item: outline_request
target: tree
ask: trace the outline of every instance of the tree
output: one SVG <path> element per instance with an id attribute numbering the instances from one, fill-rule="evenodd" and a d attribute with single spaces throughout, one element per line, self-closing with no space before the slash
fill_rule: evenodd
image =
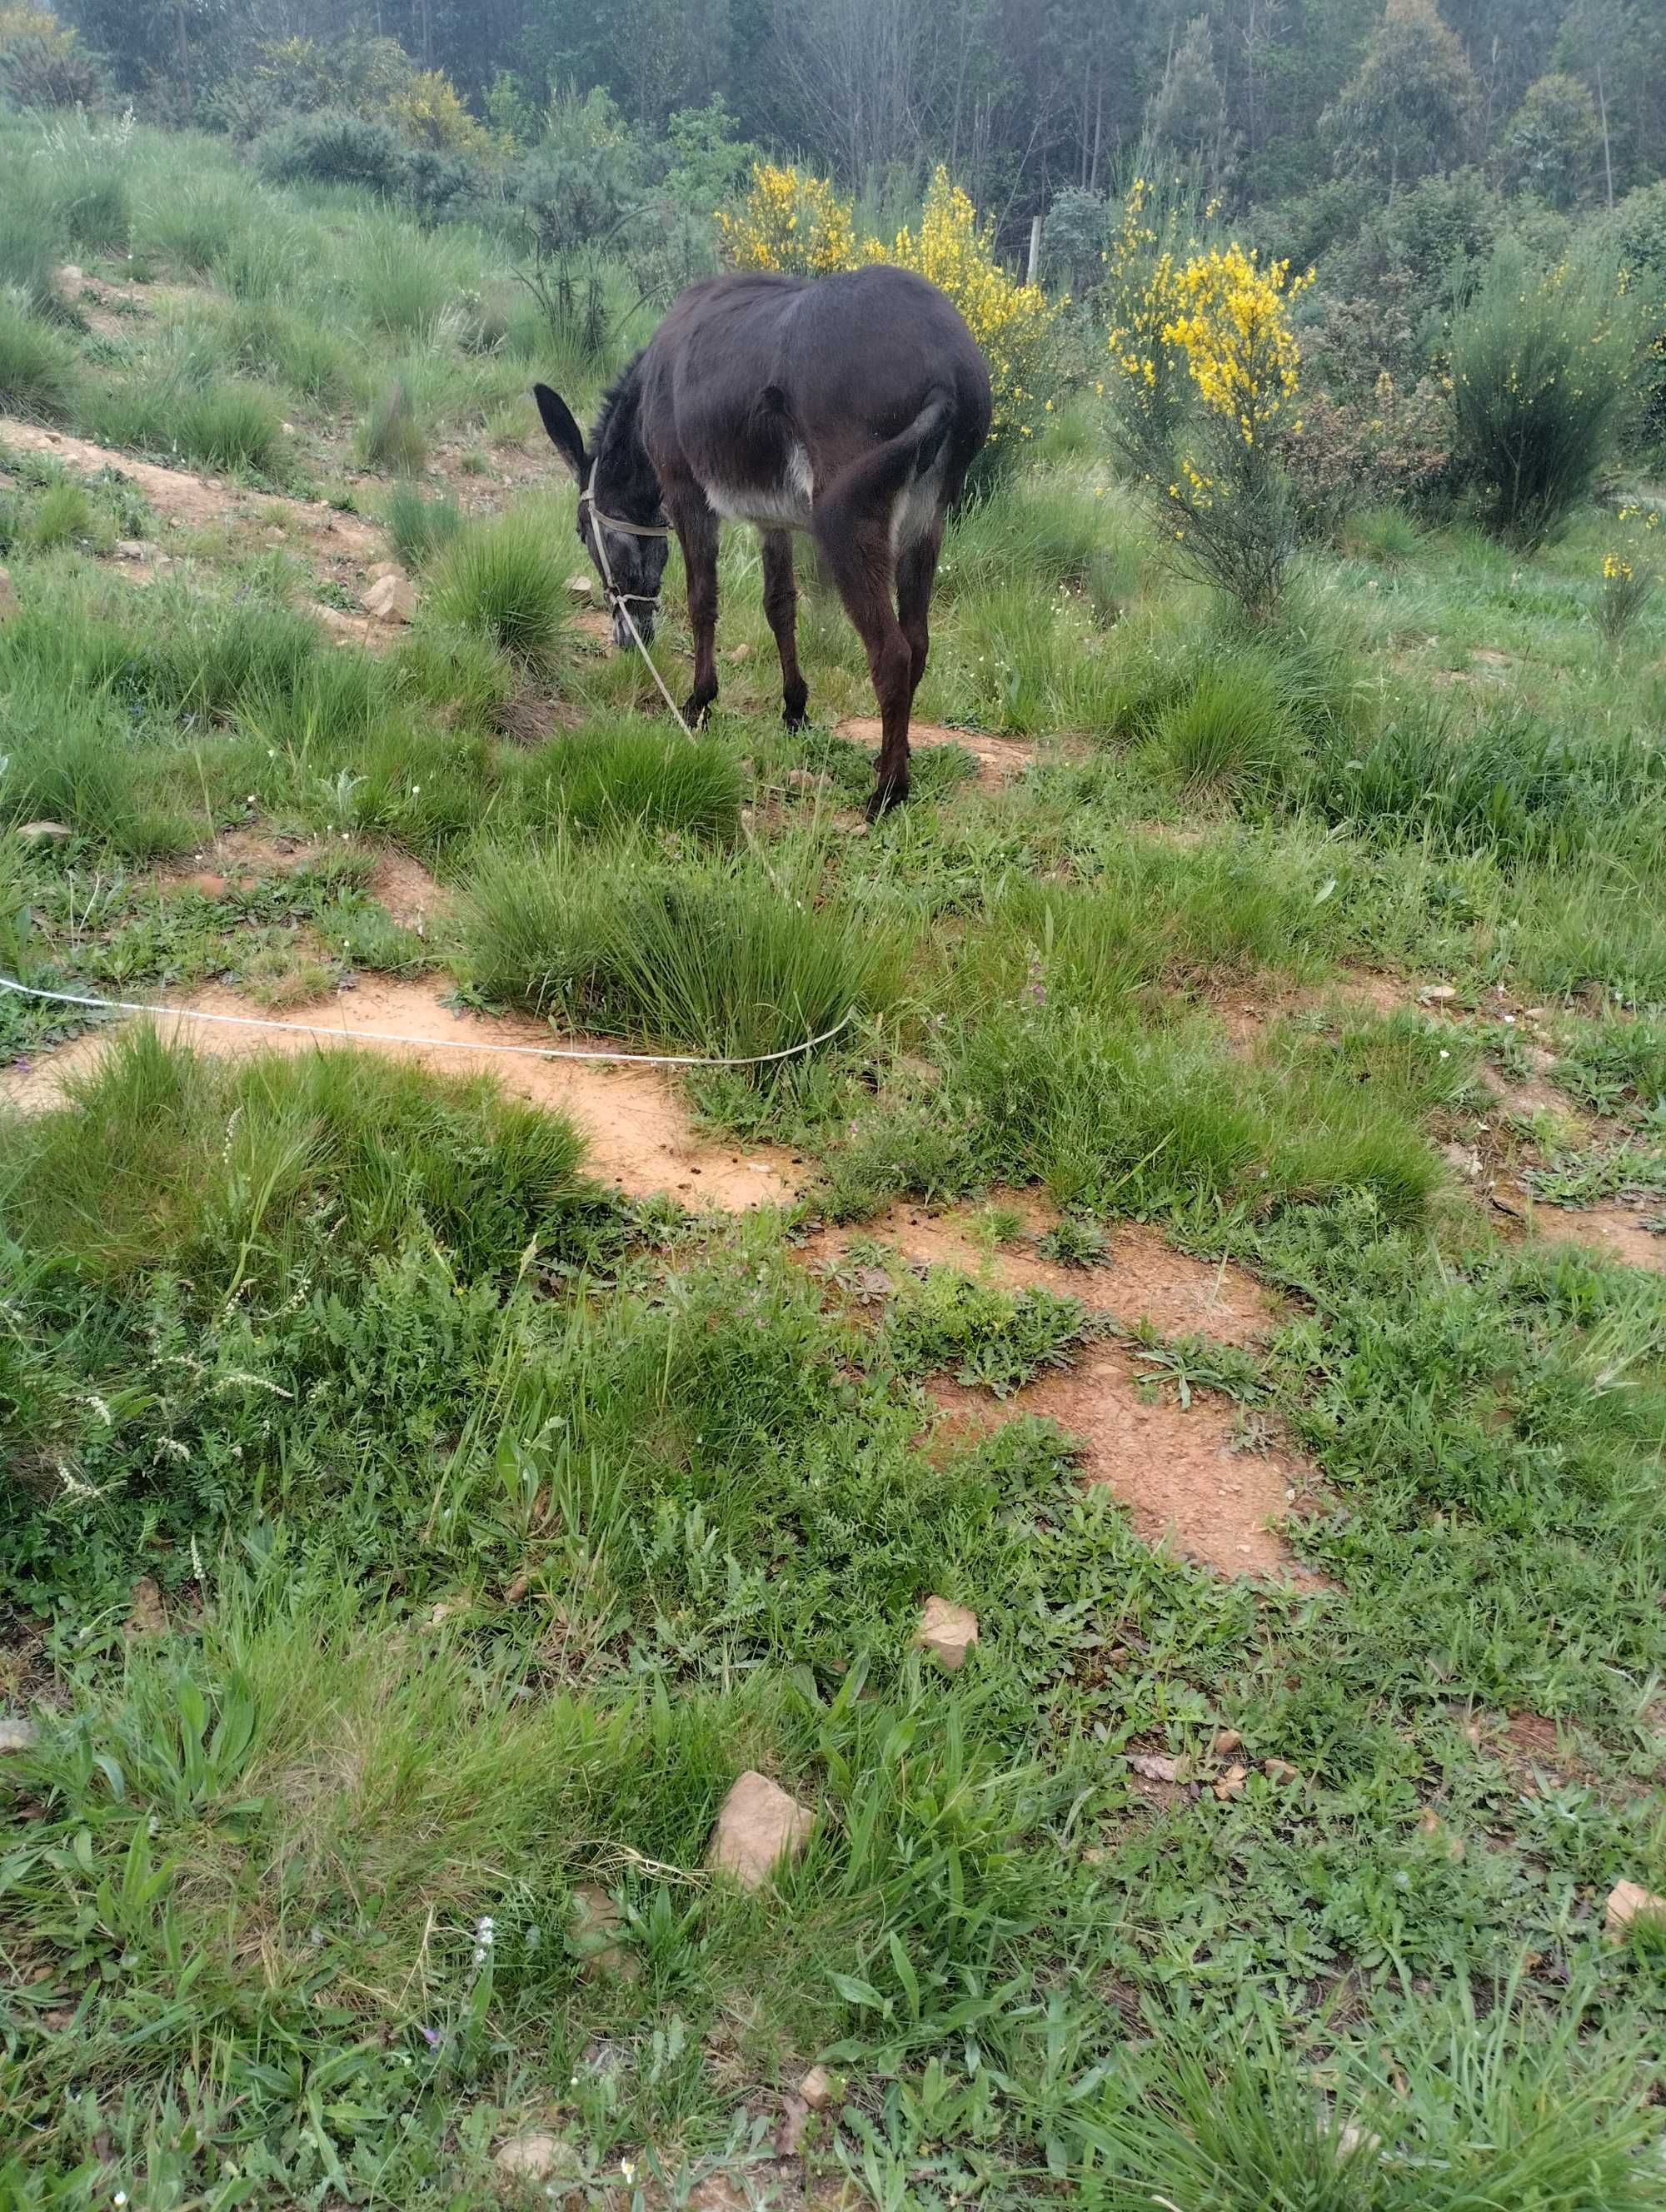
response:
<path id="1" fill-rule="evenodd" d="M 1148 104 L 1146 126 L 1154 144 L 1183 155 L 1202 154 L 1213 179 L 1219 175 L 1225 140 L 1225 103 L 1221 81 L 1216 68 L 1208 16 L 1201 15 L 1192 17 L 1170 55 L 1161 82 Z"/>
<path id="2" fill-rule="evenodd" d="M 1506 189 L 1531 191 L 1560 210 L 1567 211 L 1586 201 L 1596 188 L 1603 166 L 1602 132 L 1597 101 L 1589 88 L 1577 78 L 1558 71 L 1541 77 L 1529 87 L 1499 146 L 1499 166 Z"/>
<path id="3" fill-rule="evenodd" d="M 1461 42 L 1441 18 L 1432 0 L 1389 0 L 1385 16 L 1371 41 L 1361 68 L 1325 118 L 1335 140 L 1339 170 L 1371 173 L 1386 182 L 1391 192 L 1399 184 L 1463 164 L 1475 145 L 1481 106 L 1480 89 Z"/>

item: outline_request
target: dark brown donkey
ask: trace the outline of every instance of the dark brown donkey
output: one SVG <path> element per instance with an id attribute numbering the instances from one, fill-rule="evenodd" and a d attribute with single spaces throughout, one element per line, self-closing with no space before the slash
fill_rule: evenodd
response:
<path id="1" fill-rule="evenodd" d="M 666 558 L 666 528 L 675 530 L 684 557 L 696 661 L 687 719 L 702 720 L 718 694 L 714 648 L 719 520 L 748 521 L 762 533 L 764 609 L 780 650 L 787 724 L 803 724 L 807 692 L 797 660 L 792 532 L 810 532 L 866 648 L 884 729 L 870 818 L 908 796 L 909 713 L 927 658 L 929 605 L 945 516 L 988 432 L 991 406 L 988 372 L 968 327 L 944 293 L 917 275 L 886 265 L 815 280 L 743 272 L 725 276 L 686 290 L 605 402 L 588 446 L 562 399 L 542 384 L 534 392 L 546 430 L 581 487 L 579 532 L 609 588 L 617 642 L 629 642 L 623 605 L 648 637 Z"/>

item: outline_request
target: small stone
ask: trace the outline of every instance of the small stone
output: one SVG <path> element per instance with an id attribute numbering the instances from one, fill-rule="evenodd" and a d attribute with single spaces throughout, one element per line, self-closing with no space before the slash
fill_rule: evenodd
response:
<path id="1" fill-rule="evenodd" d="M 1149 1781 L 1172 1784 L 1185 1783 L 1192 1778 L 1189 1760 L 1161 1754 L 1133 1753 L 1127 1755 L 1127 1764 L 1138 1777 Z"/>
<path id="2" fill-rule="evenodd" d="M 0 566 L 0 625 L 15 618 L 20 611 L 20 604 L 17 593 L 8 570 Z"/>
<path id="3" fill-rule="evenodd" d="M 595 596 L 594 579 L 587 573 L 575 572 L 566 579 L 565 588 L 569 596 L 578 600 L 591 601 Z"/>
<path id="4" fill-rule="evenodd" d="M 1246 1784 L 1250 1771 L 1248 1767 L 1241 1764 L 1233 1764 L 1213 1785 L 1214 1796 L 1222 1802 L 1228 1802 L 1240 1796 Z"/>
<path id="5" fill-rule="evenodd" d="M 964 1663 L 969 1649 L 979 1639 L 977 1617 L 970 1610 L 935 1595 L 927 1600 L 915 1640 L 918 1646 L 937 1659 L 948 1672 L 958 1671 Z"/>
<path id="6" fill-rule="evenodd" d="M 154 549 L 144 541 L 134 539 L 124 539 L 117 541 L 113 550 L 116 557 L 121 560 L 136 562 L 146 562 L 152 559 Z"/>
<path id="7" fill-rule="evenodd" d="M 497 2149 L 493 2161 L 500 2175 L 508 2179 L 543 2182 L 556 2179 L 575 2179 L 581 2175 L 582 2163 L 575 2147 L 562 2136 L 547 2130 L 535 2130 L 507 2139 Z"/>
<path id="8" fill-rule="evenodd" d="M 1421 988 L 1418 995 L 1424 1003 L 1432 1005 L 1443 1005 L 1455 1001 L 1459 994 L 1456 988 L 1448 985 L 1431 985 Z"/>
<path id="9" fill-rule="evenodd" d="M 1479 1181 L 1482 1172 L 1482 1164 L 1476 1148 L 1453 1142 L 1442 1145 L 1442 1152 L 1448 1164 L 1456 1174 L 1469 1181 Z"/>
<path id="10" fill-rule="evenodd" d="M 1357 2156 L 1371 2157 L 1380 2154 L 1383 2145 L 1381 2136 L 1353 2123 L 1344 2124 L 1336 2137 L 1335 2148 L 1339 2161 L 1348 2160 Z"/>
<path id="11" fill-rule="evenodd" d="M 730 649 L 726 657 L 731 664 L 738 665 L 742 665 L 750 659 L 752 648 L 750 643 L 742 641 Z"/>
<path id="12" fill-rule="evenodd" d="M 584 1885 L 574 1890 L 574 1930 L 576 1939 L 587 1948 L 582 1971 L 586 1977 L 607 1976 L 630 1982 L 641 1978 L 641 1962 L 621 1945 L 604 1941 L 622 1925 L 622 1915 L 608 1893 L 595 1885 Z"/>
<path id="13" fill-rule="evenodd" d="M 824 2067 L 818 2064 L 809 2070 L 798 2085 L 798 2095 L 811 2110 L 821 2111 L 832 2102 L 835 2093 L 832 2079 Z"/>
<path id="14" fill-rule="evenodd" d="M 707 1862 L 712 1871 L 729 1875 L 749 1891 L 766 1885 L 781 1860 L 798 1857 L 814 1827 L 815 1814 L 763 1774 L 749 1769 L 736 1780 L 720 1810 Z"/>
<path id="15" fill-rule="evenodd" d="M 801 2097 L 788 2092 L 783 2099 L 782 2115 L 775 2130 L 774 2148 L 777 2157 L 794 2158 L 800 2154 L 810 2114 L 810 2107 Z"/>
<path id="16" fill-rule="evenodd" d="M 505 1587 L 502 1593 L 503 1602 L 509 1605 L 518 1605 L 526 1597 L 531 1587 L 531 1574 L 523 1569 Z"/>
<path id="17" fill-rule="evenodd" d="M 27 1717 L 17 1716 L 0 1716 L 0 1754 L 21 1753 L 31 1749 L 36 1739 L 36 1729 L 33 1723 Z"/>
<path id="18" fill-rule="evenodd" d="M 69 826 L 54 821 L 40 820 L 19 825 L 14 833 L 22 842 L 33 845 L 66 842 L 73 836 L 74 832 Z"/>
<path id="19" fill-rule="evenodd" d="M 1262 1762 L 1263 1773 L 1275 1786 L 1286 1787 L 1298 1783 L 1301 1778 L 1298 1769 L 1280 1758 L 1269 1758 Z"/>
<path id="20" fill-rule="evenodd" d="M 832 787 L 831 779 L 828 775 L 801 768 L 796 768 L 788 771 L 786 779 L 787 787 L 795 790 L 819 793 L 830 790 Z"/>
<path id="21" fill-rule="evenodd" d="M 1243 1743 L 1242 1734 L 1235 1729 L 1223 1729 L 1218 1733 L 1213 1741 L 1213 1748 L 1215 1757 L 1225 1759 L 1241 1749 Z"/>
<path id="22" fill-rule="evenodd" d="M 296 434 L 295 426 L 292 422 L 286 421 L 282 421 L 280 426 L 282 434 L 293 437 Z"/>
<path id="23" fill-rule="evenodd" d="M 464 1599 L 437 1601 L 432 1608 L 426 1626 L 437 1628 L 449 1620 L 466 1613 L 470 1608 L 468 1601 Z"/>
<path id="24" fill-rule="evenodd" d="M 1636 1882 L 1623 1881 L 1616 1884 L 1606 1900 L 1604 1929 L 1609 1941 L 1625 1942 L 1635 1928 L 1666 1934 L 1666 1897 L 1650 1892 Z"/>
<path id="25" fill-rule="evenodd" d="M 396 574 L 389 574 L 376 580 L 363 595 L 362 604 L 366 613 L 374 620 L 389 623 L 407 623 L 414 617 L 417 603 L 415 589 L 409 580 Z"/>
<path id="26" fill-rule="evenodd" d="M 125 1632 L 128 1637 L 155 1635 L 165 1632 L 167 1625 L 166 1613 L 159 1586 L 152 1577 L 143 1576 L 133 1585 L 130 1615 L 125 1626 Z"/>
<path id="27" fill-rule="evenodd" d="M 79 287 L 84 281 L 84 273 L 82 268 L 76 264 L 70 264 L 62 266 L 58 272 L 58 279 L 61 284 L 67 288 Z"/>
<path id="28" fill-rule="evenodd" d="M 391 577 L 398 577 L 403 573 L 398 564 L 392 562 L 382 562 L 372 568 L 368 573 L 368 582 L 373 584 Z"/>

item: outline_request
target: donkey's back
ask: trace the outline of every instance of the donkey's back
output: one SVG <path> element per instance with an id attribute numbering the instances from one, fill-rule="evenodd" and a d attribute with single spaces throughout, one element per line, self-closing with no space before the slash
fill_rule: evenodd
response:
<path id="1" fill-rule="evenodd" d="M 929 477 L 942 503 L 954 502 L 990 427 L 990 386 L 986 365 L 961 316 L 939 289 L 909 270 L 878 266 L 817 280 L 742 271 L 717 278 L 684 293 L 650 343 L 642 362 L 642 435 L 660 475 L 692 478 L 720 514 L 769 527 L 812 528 L 815 505 L 845 472 L 896 440 L 907 444 L 914 464 L 900 489 Z M 904 502 L 901 535 L 905 542 L 929 522 L 929 503 L 918 493 Z"/>

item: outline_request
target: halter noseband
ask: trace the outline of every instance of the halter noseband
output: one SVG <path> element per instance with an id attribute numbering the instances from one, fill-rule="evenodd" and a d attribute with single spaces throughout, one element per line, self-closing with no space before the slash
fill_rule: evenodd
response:
<path id="1" fill-rule="evenodd" d="M 593 533 L 599 562 L 601 567 L 605 595 L 611 605 L 619 605 L 629 600 L 656 606 L 659 594 L 636 594 L 622 592 L 613 580 L 603 533 L 607 529 L 641 538 L 666 539 L 671 533 L 668 526 L 648 526 L 617 518 L 604 513 L 596 503 L 594 489 L 597 463 L 593 461 L 587 479 L 580 494 L 580 509 L 588 508 L 596 528 Z"/>

